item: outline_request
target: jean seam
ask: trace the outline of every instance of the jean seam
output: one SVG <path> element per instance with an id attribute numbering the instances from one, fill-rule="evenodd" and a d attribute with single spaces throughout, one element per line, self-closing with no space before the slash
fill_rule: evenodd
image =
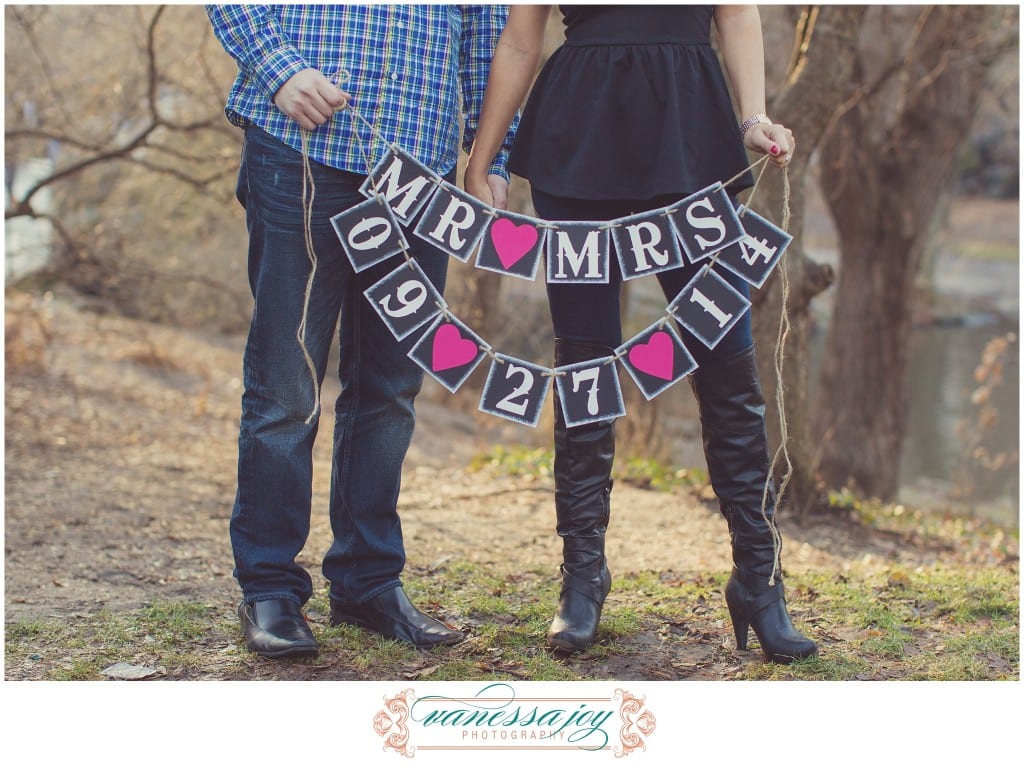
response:
<path id="1" fill-rule="evenodd" d="M 353 389 L 343 416 L 347 424 L 339 439 L 338 446 L 339 453 L 334 456 L 338 465 L 339 501 L 349 502 L 341 485 L 350 471 L 352 447 L 352 434 L 355 415 L 359 408 L 361 349 L 360 334 L 361 328 L 360 295 L 361 279 L 358 274 L 352 273 L 350 292 L 344 301 L 350 320 L 352 355 L 349 366 L 351 384 Z M 347 531 L 351 531 L 351 508 L 346 516 Z M 347 592 L 349 587 L 347 581 L 343 580 L 342 587 Z M 347 578 L 348 570 L 342 573 L 343 579 Z M 341 320 L 346 320 L 343 313 Z"/>
<path id="2" fill-rule="evenodd" d="M 261 389 L 263 384 L 259 372 L 260 364 L 257 360 L 259 356 L 258 332 L 250 331 L 246 349 L 243 358 L 243 377 L 247 377 L 252 389 Z M 255 442 L 252 430 L 253 426 L 251 410 L 247 418 L 243 409 L 241 430 L 245 433 L 242 446 L 246 451 L 245 458 L 241 460 L 245 473 L 243 477 L 248 492 L 251 488 L 254 477 L 252 473 L 252 466 L 254 459 Z M 241 525 L 240 530 L 244 535 L 248 535 L 250 527 L 251 512 L 240 512 Z M 259 313 L 259 306 L 254 294 L 252 325 L 255 326 Z M 243 497 L 239 489 L 239 503 L 247 504 L 251 498 L 247 495 Z"/>

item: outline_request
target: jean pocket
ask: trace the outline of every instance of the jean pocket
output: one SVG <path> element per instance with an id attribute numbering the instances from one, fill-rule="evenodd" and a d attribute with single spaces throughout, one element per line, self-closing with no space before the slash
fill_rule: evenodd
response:
<path id="1" fill-rule="evenodd" d="M 246 130 L 246 140 L 244 166 L 246 205 L 250 212 L 256 215 L 266 224 L 274 227 L 293 228 L 303 223 L 303 189 L 305 173 L 305 165 L 302 154 L 257 127 L 249 126 Z"/>

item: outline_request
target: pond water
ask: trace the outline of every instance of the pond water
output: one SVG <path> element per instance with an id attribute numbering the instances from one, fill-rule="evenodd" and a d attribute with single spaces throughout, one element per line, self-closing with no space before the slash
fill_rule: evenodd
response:
<path id="1" fill-rule="evenodd" d="M 962 245 L 947 247 L 934 258 L 930 280 L 933 292 L 928 299 L 939 319 L 914 329 L 909 382 L 909 416 L 901 461 L 899 499 L 915 507 L 946 509 L 985 517 L 1004 525 L 1019 527 L 1020 354 L 1019 327 L 1020 268 L 1018 258 L 989 259 L 972 257 L 961 252 Z M 972 394 L 980 386 L 974 375 L 988 341 L 1011 333 L 1015 338 L 1002 357 L 1002 384 L 992 386 L 989 401 L 996 413 L 982 425 L 979 413 L 982 407 L 972 402 Z M 977 444 L 995 458 L 1002 454 L 1007 463 L 997 469 L 985 469 L 970 455 Z M 825 326 L 831 297 L 831 289 L 815 307 Z M 813 341 L 819 345 L 825 338 L 817 335 Z"/>
<path id="2" fill-rule="evenodd" d="M 997 415 L 983 425 L 979 415 L 980 406 L 971 402 L 972 394 L 979 386 L 974 374 L 986 345 L 992 338 L 1019 331 L 1016 325 L 994 320 L 984 323 L 985 316 L 976 316 L 980 325 L 972 325 L 968 315 L 968 322 L 961 326 L 920 328 L 915 331 L 911 369 L 909 422 L 901 467 L 901 498 L 916 505 L 929 504 L 928 499 L 953 496 L 966 512 L 974 512 L 1006 524 L 1017 525 L 1019 517 L 1019 465 L 1015 457 L 1019 454 L 1020 419 L 1019 342 L 1012 343 L 1002 359 L 1002 384 L 992 387 L 990 402 Z M 1006 455 L 1007 463 L 998 469 L 983 469 L 971 455 L 975 442 L 993 456 Z"/>

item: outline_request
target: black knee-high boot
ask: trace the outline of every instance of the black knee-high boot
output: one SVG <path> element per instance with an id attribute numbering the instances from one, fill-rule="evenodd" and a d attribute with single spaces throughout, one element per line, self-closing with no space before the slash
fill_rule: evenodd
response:
<path id="1" fill-rule="evenodd" d="M 781 570 L 776 568 L 776 533 L 768 520 L 773 520 L 776 500 L 774 486 L 770 485 L 763 515 L 762 502 L 770 465 L 765 424 L 765 404 L 759 382 L 754 349 L 750 349 L 732 358 L 706 360 L 695 372 L 691 381 L 699 406 L 704 448 L 711 482 L 730 532 L 734 566 L 725 593 L 739 650 L 746 649 L 749 626 L 754 629 L 767 662 L 785 663 L 817 654 L 816 644 L 796 631 L 787 612 Z"/>
<path id="2" fill-rule="evenodd" d="M 555 389 L 554 467 L 557 531 L 563 540 L 562 584 L 558 608 L 548 633 L 548 645 L 558 651 L 569 652 L 584 650 L 593 642 L 604 601 L 611 587 L 611 576 L 606 563 L 604 541 L 610 514 L 611 473 L 614 454 L 614 424 L 611 420 L 567 428 Z M 563 366 L 614 354 L 614 349 L 599 344 L 555 339 L 555 366 Z"/>

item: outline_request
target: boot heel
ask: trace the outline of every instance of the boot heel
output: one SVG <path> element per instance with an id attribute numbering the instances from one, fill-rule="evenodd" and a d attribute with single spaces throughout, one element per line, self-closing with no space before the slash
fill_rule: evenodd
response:
<path id="1" fill-rule="evenodd" d="M 749 620 L 742 611 L 742 606 L 735 604 L 727 599 L 729 612 L 733 625 L 734 633 L 738 650 L 745 651 L 747 647 L 749 632 Z"/>
<path id="2" fill-rule="evenodd" d="M 735 568 L 726 588 L 726 600 L 732 620 L 739 650 L 745 650 L 747 645 L 748 627 L 753 630 L 760 644 L 765 662 L 786 664 L 796 660 L 817 655 L 817 648 L 814 642 L 800 634 L 793 625 L 786 609 L 783 583 L 780 579 L 774 586 L 768 586 L 767 579 L 761 580 Z"/>

